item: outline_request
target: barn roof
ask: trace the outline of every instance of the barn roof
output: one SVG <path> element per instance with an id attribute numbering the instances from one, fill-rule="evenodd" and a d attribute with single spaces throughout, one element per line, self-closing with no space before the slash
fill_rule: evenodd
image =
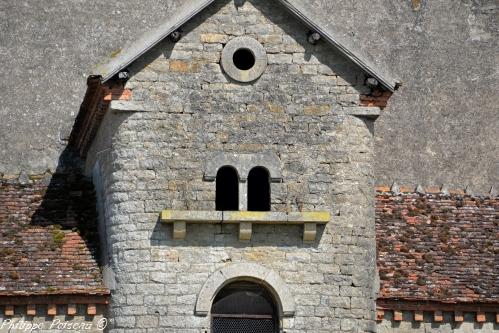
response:
<path id="1" fill-rule="evenodd" d="M 499 197 L 493 194 L 485 196 L 473 196 L 462 191 L 444 191 L 432 189 L 418 193 L 413 191 L 397 193 L 383 191 L 378 188 L 376 207 L 377 261 L 381 285 L 379 298 L 403 301 L 429 301 L 445 303 L 499 303 L 499 261 L 497 260 L 499 251 Z"/>
<path id="2" fill-rule="evenodd" d="M 110 292 L 103 284 L 98 262 L 98 241 L 96 223 L 96 214 L 94 190 L 91 182 L 83 177 L 55 174 L 48 184 L 42 179 L 32 179 L 28 182 L 0 178 L 0 304 L 2 297 L 44 296 L 51 295 L 107 296 Z"/>

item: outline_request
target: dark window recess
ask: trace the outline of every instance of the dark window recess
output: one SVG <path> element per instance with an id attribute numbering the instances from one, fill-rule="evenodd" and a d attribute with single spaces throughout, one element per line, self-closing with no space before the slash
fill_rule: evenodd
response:
<path id="1" fill-rule="evenodd" d="M 238 210 L 238 201 L 239 193 L 238 189 L 239 183 L 239 178 L 236 170 L 232 167 L 228 166 L 224 166 L 218 170 L 216 178 L 216 210 L 222 211 L 225 210 Z"/>
<path id="2" fill-rule="evenodd" d="M 278 331 L 278 318 L 275 303 L 272 297 L 266 289 L 258 284 L 247 282 L 236 282 L 224 287 L 217 295 L 213 303 L 212 310 L 212 333 L 273 333 Z"/>
<path id="3" fill-rule="evenodd" d="M 233 60 L 234 64 L 238 69 L 243 70 L 248 70 L 252 68 L 255 64 L 255 57 L 253 53 L 248 49 L 243 48 L 236 51 L 233 55 Z"/>
<path id="4" fill-rule="evenodd" d="M 270 187 L 270 177 L 269 173 L 266 168 L 260 167 L 254 167 L 250 172 L 248 176 L 248 211 L 270 211 L 270 198 L 271 194 Z"/>

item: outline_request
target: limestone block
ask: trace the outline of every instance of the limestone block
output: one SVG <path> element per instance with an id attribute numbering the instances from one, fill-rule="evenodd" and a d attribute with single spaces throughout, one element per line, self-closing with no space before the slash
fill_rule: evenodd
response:
<path id="1" fill-rule="evenodd" d="M 239 224 L 239 240 L 242 241 L 249 241 L 251 240 L 252 228 L 252 223 L 247 222 L 243 222 Z"/>
<path id="2" fill-rule="evenodd" d="M 287 219 L 286 213 L 282 212 L 267 212 L 245 211 L 223 211 L 223 222 L 226 223 L 251 222 L 270 223 L 286 223 Z"/>
<path id="3" fill-rule="evenodd" d="M 317 226 L 316 223 L 306 223 L 304 224 L 303 237 L 303 241 L 306 242 L 314 242 L 316 239 L 317 230 Z"/>
<path id="4" fill-rule="evenodd" d="M 161 214 L 161 219 L 163 222 L 182 221 L 194 223 L 198 222 L 213 223 L 218 223 L 222 222 L 222 211 L 203 211 L 181 210 L 164 210 Z"/>
<path id="5" fill-rule="evenodd" d="M 181 240 L 185 239 L 186 233 L 186 222 L 184 221 L 175 221 L 173 225 L 173 238 L 177 240 Z"/>
<path id="6" fill-rule="evenodd" d="M 308 223 L 306 222 L 315 223 L 326 223 L 330 221 L 330 213 L 326 211 L 319 211 L 317 212 L 289 212 L 288 215 L 288 221 L 291 222 L 299 222 Z"/>

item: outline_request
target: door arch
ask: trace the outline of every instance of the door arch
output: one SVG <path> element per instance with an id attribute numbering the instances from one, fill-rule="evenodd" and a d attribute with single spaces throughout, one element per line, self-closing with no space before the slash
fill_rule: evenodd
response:
<path id="1" fill-rule="evenodd" d="M 221 289 L 217 294 L 213 302 L 211 310 L 211 321 L 212 333 L 274 333 L 279 332 L 279 314 L 277 304 L 272 295 L 264 286 L 253 282 L 245 281 L 237 281 L 228 284 Z"/>

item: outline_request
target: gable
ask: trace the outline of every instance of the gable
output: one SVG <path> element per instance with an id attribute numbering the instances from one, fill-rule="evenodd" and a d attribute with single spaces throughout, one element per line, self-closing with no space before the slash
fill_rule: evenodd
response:
<path id="1" fill-rule="evenodd" d="M 171 18 L 152 31 L 144 35 L 135 43 L 113 55 L 111 60 L 105 64 L 97 67 L 94 74 L 102 77 L 103 82 L 107 81 L 124 69 L 174 32 L 180 29 L 188 22 L 210 5 L 219 1 L 210 0 L 208 1 L 190 1 L 186 2 L 182 9 Z M 338 34 L 331 31 L 331 27 L 325 28 L 323 23 L 319 22 L 311 13 L 306 6 L 297 1 L 289 0 L 275 0 L 275 3 L 279 3 L 289 12 L 299 19 L 301 23 L 311 31 L 319 34 L 321 38 L 353 63 L 360 67 L 369 76 L 377 80 L 384 89 L 392 92 L 397 88 L 399 83 L 388 75 L 377 69 L 373 62 L 368 60 L 367 55 L 364 55 L 360 48 L 355 48 L 350 45 Z M 240 6 L 244 8 L 244 0 Z"/>
<path id="2" fill-rule="evenodd" d="M 222 136 L 244 139 L 255 144 L 273 141 L 288 144 L 294 140 L 299 142 L 328 140 L 327 136 L 321 137 L 321 132 L 331 130 L 336 121 L 330 118 L 343 114 L 372 118 L 377 117 L 391 95 L 390 91 L 383 91 L 382 87 L 373 88 L 365 82 L 371 76 L 323 38 L 314 44 L 308 41 L 310 30 L 302 21 L 296 19 L 276 1 L 247 1 L 238 7 L 233 1 L 219 0 L 184 24 L 179 31 L 182 35 L 175 43 L 167 37 L 123 69 L 130 76 L 126 82 L 108 77 L 94 76 L 90 77 L 86 96 L 71 135 L 70 144 L 85 156 L 108 109 L 120 112 L 141 111 L 164 112 L 177 114 L 176 119 L 186 118 L 201 125 L 190 127 L 192 131 L 211 132 L 208 126 L 215 128 L 222 123 L 230 129 Z M 222 61 L 224 53 L 234 41 L 241 38 L 251 38 L 264 50 L 267 65 L 261 75 L 249 85 L 231 78 Z M 219 113 L 206 119 L 206 113 Z M 327 127 L 320 127 L 317 123 L 329 123 Z M 308 132 L 302 134 L 298 130 Z"/>

